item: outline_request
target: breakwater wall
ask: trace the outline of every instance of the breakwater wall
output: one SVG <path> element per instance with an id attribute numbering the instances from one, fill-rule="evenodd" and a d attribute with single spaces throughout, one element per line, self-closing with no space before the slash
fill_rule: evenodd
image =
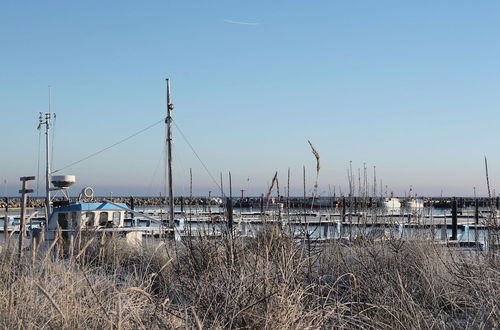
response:
<path id="1" fill-rule="evenodd" d="M 375 207 L 381 198 L 365 197 L 349 197 L 345 196 L 335 197 L 304 198 L 296 197 L 287 198 L 282 196 L 281 197 L 272 199 L 274 203 L 282 203 L 284 207 L 297 208 L 303 207 L 314 208 L 332 208 L 345 206 L 347 208 L 354 208 L 358 209 Z M 424 203 L 424 207 L 443 208 L 451 208 L 453 200 L 457 200 L 457 208 L 463 208 L 474 207 L 477 201 L 479 207 L 495 207 L 500 210 L 500 198 L 448 197 L 422 197 Z M 163 197 L 130 197 L 119 196 L 111 198 L 112 202 L 125 203 L 130 206 L 137 206 L 141 207 L 148 206 L 168 205 Z M 223 199 L 218 197 L 183 197 L 181 196 L 174 199 L 175 205 L 197 205 L 201 206 L 212 205 L 223 205 Z M 258 207 L 264 204 L 268 205 L 269 201 L 262 197 L 257 197 L 233 198 L 234 207 Z M 20 197 L 5 197 L 0 199 L 0 209 L 15 209 L 20 207 Z M 40 197 L 28 197 L 27 204 L 28 208 L 44 208 L 45 199 Z M 91 201 L 98 202 L 106 200 L 110 200 L 110 197 L 96 197 Z M 52 201 L 56 203 L 64 198 L 56 198 Z M 402 202 L 408 198 L 399 197 Z M 69 200 L 78 200 L 74 197 Z"/>

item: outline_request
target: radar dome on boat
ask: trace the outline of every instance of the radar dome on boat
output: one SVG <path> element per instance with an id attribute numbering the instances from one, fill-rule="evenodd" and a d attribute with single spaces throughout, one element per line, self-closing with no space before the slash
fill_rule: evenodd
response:
<path id="1" fill-rule="evenodd" d="M 74 175 L 58 175 L 56 176 L 52 176 L 51 181 L 51 182 L 55 187 L 60 188 L 67 188 L 69 187 L 76 182 L 76 179 Z"/>

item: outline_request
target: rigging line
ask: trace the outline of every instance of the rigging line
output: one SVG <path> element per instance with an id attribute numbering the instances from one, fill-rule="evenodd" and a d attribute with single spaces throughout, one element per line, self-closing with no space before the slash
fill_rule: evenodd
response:
<path id="1" fill-rule="evenodd" d="M 106 147 L 87 156 L 79 160 L 69 164 L 57 170 L 51 172 L 55 173 L 72 166 L 84 161 L 95 156 L 116 146 L 130 139 L 159 124 L 165 121 L 165 118 L 162 118 L 162 119 L 148 126 L 121 140 L 120 140 L 113 144 Z"/>
<path id="2" fill-rule="evenodd" d="M 151 190 L 153 186 L 153 182 L 157 176 L 158 170 L 159 170 L 162 159 L 164 159 L 164 152 L 163 147 L 161 153 L 160 151 L 160 156 L 157 163 L 150 181 L 149 182 L 148 186 L 148 190 Z M 156 186 L 155 187 L 156 189 Z"/>
<path id="3" fill-rule="evenodd" d="M 198 154 L 193 147 L 178 125 L 177 125 L 176 121 L 172 120 L 172 121 L 177 129 L 178 129 L 181 135 L 192 151 L 196 157 L 200 162 L 214 183 L 219 189 L 221 189 L 220 185 L 217 182 L 214 177 L 209 170 Z M 223 192 L 223 197 L 225 197 L 225 195 Z"/>
<path id="4" fill-rule="evenodd" d="M 185 161 L 183 161 L 183 157 L 181 153 L 177 151 L 175 143 L 173 145 L 172 155 L 178 165 L 178 166 L 175 167 L 179 170 L 178 171 L 184 174 L 187 168 L 185 165 Z M 185 185 L 184 177 L 182 174 L 182 180 L 177 180 L 177 186 L 179 188 L 175 191 L 180 195 L 178 196 L 182 196 L 184 195 L 186 186 Z"/>

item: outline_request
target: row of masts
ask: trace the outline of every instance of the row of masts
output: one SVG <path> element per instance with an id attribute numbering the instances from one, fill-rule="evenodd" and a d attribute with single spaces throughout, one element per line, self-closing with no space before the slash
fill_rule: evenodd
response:
<path id="1" fill-rule="evenodd" d="M 174 194 L 173 189 L 172 160 L 172 144 L 173 140 L 172 133 L 172 113 L 174 106 L 171 100 L 170 79 L 166 78 L 166 93 L 167 115 L 165 122 L 166 126 L 166 142 L 167 164 L 166 168 L 167 172 L 165 176 L 165 197 L 168 193 L 169 212 L 168 227 L 174 227 Z M 49 97 L 48 112 L 40 113 L 38 129 L 45 128 L 45 136 L 46 148 L 45 153 L 46 159 L 46 171 L 45 175 L 46 193 L 45 207 L 47 221 L 52 211 L 51 202 L 51 190 L 50 186 L 52 173 L 51 170 L 51 149 L 50 132 L 52 125 L 52 118 L 56 116 L 51 111 L 51 91 L 49 86 L 48 94 Z M 363 195 L 367 198 L 369 189 L 367 179 L 367 171 L 366 164 L 364 164 L 364 179 L 361 186 L 361 174 L 358 168 L 359 190 L 363 186 Z M 348 170 L 349 188 L 349 197 L 353 196 L 355 188 L 354 177 L 352 169 L 352 161 Z M 376 173 L 376 167 L 373 166 L 374 175 L 373 190 L 373 194 L 375 197 L 377 184 Z M 382 182 L 380 182 L 381 188 L 382 191 Z M 222 181 L 221 183 L 221 191 L 222 189 Z"/>

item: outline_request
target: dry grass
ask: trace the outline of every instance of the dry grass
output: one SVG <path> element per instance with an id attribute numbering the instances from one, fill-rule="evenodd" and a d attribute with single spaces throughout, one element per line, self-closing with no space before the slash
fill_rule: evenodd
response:
<path id="1" fill-rule="evenodd" d="M 68 329 L 91 328 L 197 328 L 257 328 L 280 329 L 326 328 L 394 328 L 399 329 L 432 328 L 500 328 L 500 269 L 498 260 L 481 252 L 462 252 L 435 245 L 428 241 L 406 241 L 391 239 L 378 242 L 366 239 L 345 247 L 338 242 L 305 244 L 296 241 L 280 229 L 271 226 L 252 239 L 229 236 L 218 240 L 201 237 L 181 243 L 148 242 L 141 248 L 128 246 L 119 238 L 99 237 L 87 242 L 78 242 L 75 253 L 62 253 L 62 247 L 54 246 L 52 252 L 25 253 L 20 261 L 14 248 L 4 249 L 0 255 L 0 323 L 5 328 L 64 328 Z"/>

